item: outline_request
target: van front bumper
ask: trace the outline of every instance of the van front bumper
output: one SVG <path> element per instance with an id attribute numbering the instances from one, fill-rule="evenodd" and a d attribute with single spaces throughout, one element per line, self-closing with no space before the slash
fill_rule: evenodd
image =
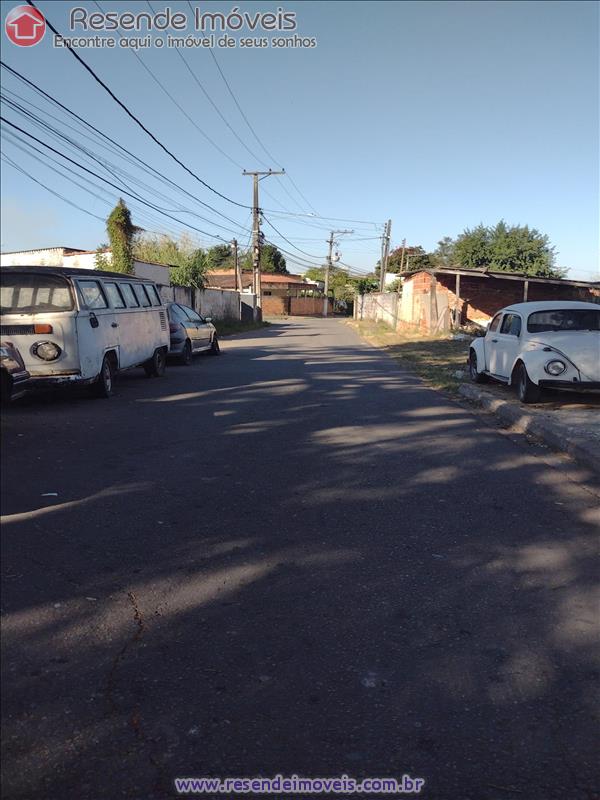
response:
<path id="1" fill-rule="evenodd" d="M 28 388 L 34 390 L 68 385 L 72 384 L 85 385 L 93 383 L 97 378 L 83 378 L 79 372 L 67 372 L 63 373 L 58 373 L 51 375 L 38 376 L 31 375 Z"/>

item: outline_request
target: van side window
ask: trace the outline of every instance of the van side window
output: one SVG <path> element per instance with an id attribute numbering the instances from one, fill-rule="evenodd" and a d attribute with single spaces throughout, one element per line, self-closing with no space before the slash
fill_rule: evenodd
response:
<path id="1" fill-rule="evenodd" d="M 139 307 L 139 303 L 131 285 L 132 284 L 122 283 L 119 286 L 126 301 L 128 307 L 133 308 Z"/>
<path id="2" fill-rule="evenodd" d="M 154 285 L 147 285 L 146 288 L 148 291 L 153 306 L 158 306 L 162 305 L 162 300 L 157 289 Z"/>
<path id="3" fill-rule="evenodd" d="M 104 287 L 109 300 L 113 308 L 125 308 L 125 302 L 118 287 L 116 283 L 109 282 L 105 282 Z"/>
<path id="4" fill-rule="evenodd" d="M 90 309 L 96 309 L 107 308 L 107 302 L 101 287 L 97 281 L 89 281 L 83 280 L 78 282 L 78 285 L 82 295 L 86 307 Z"/>
<path id="5" fill-rule="evenodd" d="M 147 294 L 145 288 L 142 284 L 134 284 L 134 289 L 141 306 L 145 307 L 149 307 L 151 304 Z"/>

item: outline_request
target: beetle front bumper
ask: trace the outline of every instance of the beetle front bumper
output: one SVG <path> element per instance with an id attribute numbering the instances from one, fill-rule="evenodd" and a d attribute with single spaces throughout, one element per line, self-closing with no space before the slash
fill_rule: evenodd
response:
<path id="1" fill-rule="evenodd" d="M 547 379 L 541 379 L 538 384 L 540 388 L 557 389 L 564 389 L 574 391 L 600 391 L 600 381 L 566 381 Z"/>

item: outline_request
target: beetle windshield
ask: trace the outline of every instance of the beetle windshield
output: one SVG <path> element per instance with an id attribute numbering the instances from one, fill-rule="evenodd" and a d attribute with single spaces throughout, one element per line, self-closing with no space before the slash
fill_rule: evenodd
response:
<path id="1" fill-rule="evenodd" d="M 72 310 L 74 306 L 72 293 L 68 282 L 62 277 L 51 274 L 47 275 L 23 272 L 22 274 L 10 273 L 1 275 L 0 299 L 1 313 L 6 314 L 17 313 L 44 313 L 66 311 Z"/>
<path id="2" fill-rule="evenodd" d="M 592 309 L 561 309 L 535 312 L 529 315 L 527 326 L 528 331 L 533 333 L 548 332 L 583 331 L 600 331 L 600 307 L 598 310 Z"/>

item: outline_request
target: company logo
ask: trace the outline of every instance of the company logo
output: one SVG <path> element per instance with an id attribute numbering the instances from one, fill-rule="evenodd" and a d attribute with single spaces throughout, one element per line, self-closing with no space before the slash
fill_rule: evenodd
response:
<path id="1" fill-rule="evenodd" d="M 40 11 L 27 5 L 21 5 L 12 9 L 8 14 L 5 21 L 5 29 L 7 37 L 16 45 L 23 47 L 27 47 L 35 45 L 41 41 L 44 36 L 46 28 L 46 23 L 44 17 Z"/>

